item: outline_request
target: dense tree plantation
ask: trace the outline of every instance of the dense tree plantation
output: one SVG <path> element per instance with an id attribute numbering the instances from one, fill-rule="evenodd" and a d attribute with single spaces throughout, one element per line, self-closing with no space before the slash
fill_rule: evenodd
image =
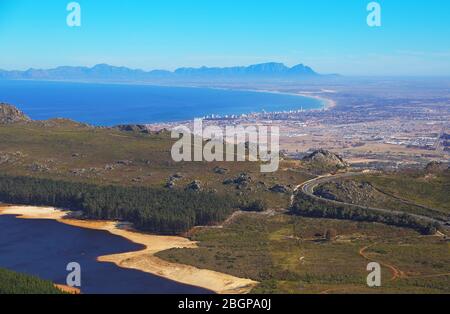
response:
<path id="1" fill-rule="evenodd" d="M 378 222 L 396 226 L 412 228 L 424 234 L 435 234 L 440 225 L 417 218 L 406 213 L 402 214 L 375 212 L 371 210 L 343 204 L 341 205 L 335 204 L 314 198 L 299 191 L 296 195 L 291 210 L 292 213 L 308 217 L 327 218 L 343 219 L 361 221 Z"/>
<path id="2" fill-rule="evenodd" d="M 40 279 L 40 278 L 15 272 L 0 268 L 0 294 L 61 294 L 62 292 L 54 286 L 52 282 Z"/>
<path id="3" fill-rule="evenodd" d="M 86 218 L 97 219 L 126 220 L 134 223 L 136 228 L 146 231 L 167 234 L 176 234 L 186 231 L 195 225 L 206 225 L 222 221 L 232 213 L 237 204 L 232 198 L 220 196 L 212 193 L 163 189 L 142 187 L 102 186 L 89 184 L 60 181 L 27 177 L 0 176 L 0 201 L 13 204 L 18 204 L 52 206 L 73 210 L 82 210 Z"/>

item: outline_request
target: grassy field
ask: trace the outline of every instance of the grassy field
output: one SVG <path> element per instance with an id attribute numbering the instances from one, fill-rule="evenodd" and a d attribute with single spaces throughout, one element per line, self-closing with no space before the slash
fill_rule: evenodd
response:
<path id="1" fill-rule="evenodd" d="M 269 215 L 250 213 L 243 213 L 222 229 L 201 229 L 192 234 L 192 239 L 198 241 L 200 247 L 196 249 L 174 249 L 162 252 L 157 255 L 165 259 L 232 274 L 257 280 L 261 283 L 251 292 L 256 293 L 450 293 L 450 252 L 448 242 L 442 238 L 434 236 L 423 236 L 412 230 L 388 226 L 382 224 L 296 217 L 284 214 Z M 366 267 L 369 261 L 378 261 L 382 266 L 382 288 L 369 288 L 366 284 Z M 325 236 L 326 230 L 335 229 L 338 237 L 333 241 L 326 241 Z"/>

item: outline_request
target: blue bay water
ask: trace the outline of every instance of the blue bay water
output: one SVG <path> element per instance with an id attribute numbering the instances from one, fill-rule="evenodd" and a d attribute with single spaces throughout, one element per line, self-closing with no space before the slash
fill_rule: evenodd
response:
<path id="1" fill-rule="evenodd" d="M 95 125 L 110 126 L 119 124 L 136 123 L 149 123 L 188 120 L 213 114 L 227 115 L 266 111 L 268 112 L 304 109 L 318 109 L 323 107 L 322 102 L 316 99 L 286 94 L 218 89 L 179 87 L 165 87 L 146 85 L 81 83 L 37 81 L 16 81 L 0 80 L 0 102 L 6 102 L 16 106 L 33 119 L 42 120 L 53 118 L 67 118 Z"/>

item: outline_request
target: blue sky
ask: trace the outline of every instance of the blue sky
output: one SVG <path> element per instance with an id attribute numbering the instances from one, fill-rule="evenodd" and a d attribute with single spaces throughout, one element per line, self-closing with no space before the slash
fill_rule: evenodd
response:
<path id="1" fill-rule="evenodd" d="M 369 28 L 366 22 L 368 0 L 126 0 L 77 0 L 81 7 L 81 27 L 69 28 L 66 23 L 68 0 L 0 0 L 0 68 L 9 69 L 46 68 L 61 65 L 93 65 L 99 63 L 106 63 L 146 69 L 172 69 L 182 66 L 219 66 L 242 65 L 271 61 L 283 62 L 289 65 L 304 63 L 323 73 L 340 73 L 346 75 L 450 75 L 450 0 L 380 0 L 382 11 L 382 26 L 378 28 Z"/>

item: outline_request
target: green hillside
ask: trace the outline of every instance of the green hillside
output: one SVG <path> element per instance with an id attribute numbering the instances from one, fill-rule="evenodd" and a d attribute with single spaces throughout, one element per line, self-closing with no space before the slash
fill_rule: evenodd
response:
<path id="1" fill-rule="evenodd" d="M 167 234 L 182 233 L 197 225 L 207 225 L 221 222 L 237 209 L 252 209 L 256 203 L 259 211 L 265 208 L 288 208 L 292 186 L 311 177 L 294 163 L 287 161 L 282 164 L 282 169 L 272 174 L 261 174 L 259 164 L 254 162 L 174 162 L 170 154 L 174 141 L 168 132 L 145 133 L 134 131 L 122 131 L 110 128 L 97 128 L 62 119 L 45 121 L 30 121 L 0 125 L 0 201 L 19 204 L 55 206 L 75 210 L 83 210 L 87 218 L 122 219 L 130 221 L 142 230 Z"/>
<path id="2" fill-rule="evenodd" d="M 436 236 L 424 236 L 408 228 L 400 228 L 378 223 L 291 216 L 283 214 L 267 215 L 255 213 L 243 213 L 221 229 L 209 228 L 202 228 L 193 233 L 191 238 L 199 243 L 199 248 L 191 249 L 173 249 L 158 253 L 159 257 L 172 261 L 232 274 L 241 277 L 254 279 L 261 283 L 251 293 L 446 293 L 450 293 L 450 252 L 447 240 Z M 367 271 L 366 267 L 370 260 L 378 262 L 382 265 L 382 288 L 369 288 L 366 284 Z M 326 238 L 328 233 L 335 234 L 330 238 Z"/>
<path id="3" fill-rule="evenodd" d="M 61 294 L 62 292 L 54 286 L 52 282 L 45 280 L 40 279 L 37 277 L 23 274 L 15 272 L 0 268 L 0 294 Z"/>

